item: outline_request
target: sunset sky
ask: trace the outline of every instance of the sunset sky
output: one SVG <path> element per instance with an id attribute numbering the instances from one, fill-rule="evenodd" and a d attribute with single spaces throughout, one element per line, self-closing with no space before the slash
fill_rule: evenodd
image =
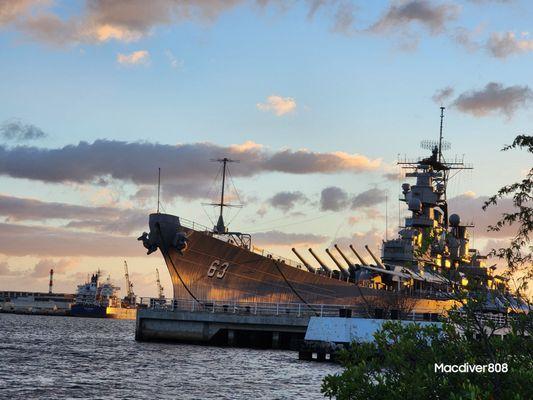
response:
<path id="1" fill-rule="evenodd" d="M 387 197 L 389 238 L 397 232 L 400 185 L 396 163 L 399 154 L 414 158 L 428 153 L 419 146 L 421 140 L 438 138 L 440 105 L 447 106 L 443 135 L 452 145 L 445 157 L 463 157 L 476 167 L 453 178 L 448 193 L 452 210 L 476 225 L 473 246 L 484 251 L 505 242 L 513 230 L 489 234 L 485 228 L 510 207 L 509 200 L 485 213 L 480 210 L 484 200 L 502 186 L 520 179 L 532 165 L 527 153 L 499 151 L 519 133 L 531 133 L 533 118 L 533 5 L 529 0 L 403 1 L 293 0 L 219 1 L 197 0 L 0 0 L 0 290 L 47 290 L 48 270 L 55 268 L 56 291 L 71 292 L 99 267 L 123 288 L 123 260 L 127 259 L 137 295 L 156 295 L 155 268 L 159 268 L 167 295 L 171 295 L 170 279 L 160 253 L 148 256 L 137 238 L 147 227 L 148 214 L 156 209 L 157 169 L 162 168 L 162 210 L 212 227 L 216 212 L 202 203 L 211 202 L 216 191 L 213 185 L 219 166 L 209 160 L 226 156 L 241 161 L 230 168 L 244 208 L 230 211 L 231 229 L 253 233 L 255 244 L 286 256 L 291 246 L 323 250 L 334 243 L 369 245 L 377 252 L 384 234 Z"/>

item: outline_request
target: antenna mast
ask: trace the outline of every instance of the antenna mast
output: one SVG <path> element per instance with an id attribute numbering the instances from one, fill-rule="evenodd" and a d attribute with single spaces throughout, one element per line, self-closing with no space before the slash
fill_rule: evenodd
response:
<path id="1" fill-rule="evenodd" d="M 226 166 L 229 159 L 225 157 L 224 158 L 220 160 L 223 164 L 222 184 L 221 193 L 220 208 L 220 212 L 219 219 L 222 219 L 224 203 L 225 180 L 226 174 Z"/>
<path id="2" fill-rule="evenodd" d="M 158 184 L 157 201 L 157 212 L 159 215 L 160 211 L 160 183 L 161 173 L 161 169 L 159 166 L 158 171 Z"/>
<path id="3" fill-rule="evenodd" d="M 387 193 L 385 201 L 386 205 L 385 210 L 385 240 L 388 240 L 388 195 Z"/>
<path id="4" fill-rule="evenodd" d="M 443 129 L 443 123 L 444 113 L 445 107 L 441 106 L 440 109 L 441 109 L 440 122 L 440 132 L 439 141 L 438 158 L 438 162 L 441 162 L 442 156 L 442 149 Z"/>
<path id="5" fill-rule="evenodd" d="M 228 167 L 227 164 L 233 162 L 239 162 L 238 160 L 234 160 L 224 157 L 225 158 L 210 160 L 222 163 L 222 186 L 221 190 L 220 203 L 211 203 L 208 205 L 216 206 L 220 207 L 219 217 L 216 225 L 214 228 L 214 233 L 221 234 L 227 233 L 227 229 L 224 223 L 223 215 L 223 211 L 224 207 L 240 207 L 240 205 L 225 204 L 224 200 L 226 179 L 226 175 Z"/>

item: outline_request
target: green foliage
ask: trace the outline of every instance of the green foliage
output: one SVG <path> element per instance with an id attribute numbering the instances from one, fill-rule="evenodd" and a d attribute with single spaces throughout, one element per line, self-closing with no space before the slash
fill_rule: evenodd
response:
<path id="1" fill-rule="evenodd" d="M 342 399 L 515 399 L 533 399 L 533 342 L 531 338 L 523 335 L 524 321 L 514 323 L 512 332 L 504 339 L 494 336 L 489 338 L 490 353 L 486 349 L 485 344 L 469 334 L 461 336 L 453 324 L 445 323 L 440 327 L 435 325 L 403 324 L 397 321 L 386 322 L 374 336 L 375 340 L 371 343 L 353 343 L 350 349 L 340 353 L 340 360 L 345 369 L 341 374 L 326 376 L 322 386 L 322 392 L 326 396 Z M 509 372 L 459 373 L 435 372 L 435 364 L 460 365 L 467 363 L 471 365 L 487 365 L 495 363 L 507 363 Z M 531 326 L 531 317 L 521 316 L 522 319 L 530 319 L 527 323 Z"/>
<path id="2" fill-rule="evenodd" d="M 511 196 L 516 211 L 509 213 L 504 213 L 499 221 L 494 225 L 489 227 L 489 230 L 495 231 L 499 231 L 505 226 L 518 225 L 517 232 L 512 239 L 508 248 L 493 249 L 492 254 L 497 256 L 505 260 L 508 266 L 506 273 L 509 277 L 514 275 L 518 280 L 518 288 L 523 294 L 527 289 L 527 285 L 533 278 L 533 247 L 531 244 L 531 238 L 533 235 L 533 168 L 530 168 L 523 180 L 503 187 L 483 205 L 485 211 L 488 207 L 496 206 L 500 199 Z M 533 155 L 533 136 L 522 135 L 518 135 L 510 146 L 506 146 L 501 150 L 506 151 L 517 148 L 524 149 Z"/>

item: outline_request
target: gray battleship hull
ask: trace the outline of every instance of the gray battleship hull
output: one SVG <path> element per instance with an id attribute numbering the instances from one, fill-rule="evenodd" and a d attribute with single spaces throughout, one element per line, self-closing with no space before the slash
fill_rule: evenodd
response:
<path id="1" fill-rule="evenodd" d="M 268 256 L 261 255 L 242 247 L 214 237 L 210 233 L 195 230 L 181 226 L 177 217 L 160 214 L 152 214 L 150 221 L 151 232 L 150 238 L 162 252 L 172 280 L 174 299 L 192 298 L 191 294 L 198 299 L 233 302 L 238 301 L 289 303 L 302 303 L 332 305 L 348 305 L 356 309 L 372 312 L 377 308 L 386 309 L 401 309 L 419 312 L 437 312 L 450 307 L 447 301 L 436 299 L 424 299 L 399 295 L 393 292 L 363 286 L 341 279 L 313 273 L 301 268 L 292 266 Z M 177 231 L 187 238 L 184 248 L 177 248 L 171 244 L 172 238 Z M 163 219 L 161 224 L 154 222 Z M 173 217 L 176 223 L 170 222 Z"/>

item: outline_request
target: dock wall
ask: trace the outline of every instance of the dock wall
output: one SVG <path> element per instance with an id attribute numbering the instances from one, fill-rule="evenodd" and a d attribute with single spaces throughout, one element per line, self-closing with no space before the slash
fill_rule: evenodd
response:
<path id="1" fill-rule="evenodd" d="M 136 341 L 171 341 L 175 342 L 243 347 L 296 349 L 303 340 L 309 320 L 309 316 L 279 316 L 251 315 L 215 313 L 202 311 L 196 312 L 173 310 L 139 309 L 137 314 L 136 327 Z"/>

